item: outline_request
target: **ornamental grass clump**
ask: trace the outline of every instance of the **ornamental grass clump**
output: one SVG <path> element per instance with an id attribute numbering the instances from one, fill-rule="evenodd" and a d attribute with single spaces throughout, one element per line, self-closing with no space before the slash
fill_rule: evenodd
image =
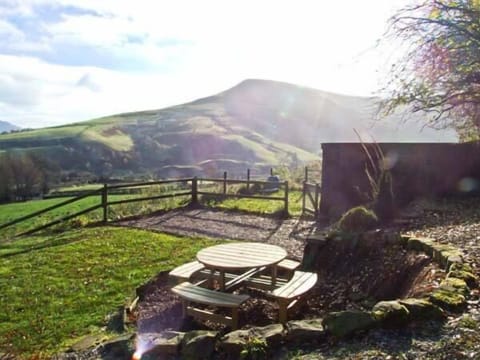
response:
<path id="1" fill-rule="evenodd" d="M 350 233 L 357 233 L 367 231 L 373 229 L 378 223 L 378 218 L 374 212 L 370 210 L 363 206 L 357 206 L 345 212 L 339 220 L 336 225 L 336 229 L 341 232 Z"/>

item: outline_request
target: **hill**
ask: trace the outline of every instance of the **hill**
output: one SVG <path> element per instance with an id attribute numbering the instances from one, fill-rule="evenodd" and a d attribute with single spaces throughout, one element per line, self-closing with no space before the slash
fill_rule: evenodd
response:
<path id="1" fill-rule="evenodd" d="M 378 98 L 346 96 L 285 83 L 263 80 L 246 80 L 236 86 L 219 94 L 184 104 L 163 109 L 121 114 L 67 125 L 9 134 L 0 135 L 0 151 L 25 151 L 43 155 L 66 172 L 87 172 L 91 174 L 109 176 L 134 176 L 138 174 L 149 173 L 162 177 L 190 175 L 202 173 L 212 175 L 224 170 L 236 173 L 243 173 L 247 167 L 258 170 L 281 164 L 298 164 L 319 159 L 321 142 L 358 141 L 354 128 L 361 133 L 369 133 L 378 141 L 456 141 L 455 136 L 449 133 L 430 130 L 420 131 L 421 125 L 414 123 L 401 124 L 393 117 L 375 125 L 372 121 L 376 111 Z"/>
<path id="2" fill-rule="evenodd" d="M 18 130 L 21 128 L 17 126 L 8 122 L 4 121 L 0 121 L 0 133 L 4 132 L 8 132 L 12 130 Z"/>

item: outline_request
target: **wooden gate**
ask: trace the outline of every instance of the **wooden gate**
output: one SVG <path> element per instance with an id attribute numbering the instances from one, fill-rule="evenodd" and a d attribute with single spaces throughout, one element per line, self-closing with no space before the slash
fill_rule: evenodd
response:
<path id="1" fill-rule="evenodd" d="M 317 182 L 315 184 L 305 181 L 303 182 L 302 201 L 302 214 L 308 213 L 314 215 L 314 217 L 318 217 L 319 212 L 320 190 L 320 186 Z"/>

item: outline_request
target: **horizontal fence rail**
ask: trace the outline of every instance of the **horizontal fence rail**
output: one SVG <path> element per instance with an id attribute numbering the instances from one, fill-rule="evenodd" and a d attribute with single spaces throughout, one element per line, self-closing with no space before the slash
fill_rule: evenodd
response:
<path id="1" fill-rule="evenodd" d="M 100 193 L 103 189 L 96 189 L 98 190 L 93 190 L 87 193 L 65 201 L 51 206 L 22 217 L 16 219 L 4 224 L 0 225 L 0 230 L 7 227 L 13 225 L 40 215 L 55 209 L 68 205 L 83 199 Z"/>
<path id="2" fill-rule="evenodd" d="M 21 233 L 16 236 L 19 236 L 28 235 L 42 230 L 49 227 L 56 225 L 60 223 L 74 218 L 78 216 L 80 216 L 92 211 L 99 209 L 102 206 L 99 204 L 77 212 L 53 221 L 41 226 Z"/>
<path id="3" fill-rule="evenodd" d="M 193 181 L 194 178 L 181 178 L 179 179 L 169 179 L 156 181 L 144 182 L 128 183 L 113 185 L 108 185 L 108 189 L 115 189 L 133 187 L 157 185 L 169 184 L 173 183 L 184 182 L 189 182 Z"/>
<path id="4" fill-rule="evenodd" d="M 98 189 L 92 190 L 78 196 L 48 207 L 30 214 L 0 225 L 0 229 L 6 228 L 76 202 L 91 196 L 99 196 L 99 203 L 71 214 L 62 217 L 20 233 L 14 236 L 28 235 L 36 232 L 99 209 L 102 209 L 102 219 L 105 224 L 108 220 L 109 207 L 117 205 L 136 202 L 191 196 L 190 204 L 195 205 L 199 203 L 199 196 L 219 196 L 223 198 L 242 198 L 257 199 L 273 201 L 283 201 L 284 214 L 288 214 L 288 206 L 289 186 L 288 181 L 270 181 L 252 180 L 249 175 L 247 180 L 227 179 L 227 172 L 225 172 L 223 178 L 189 178 L 171 179 L 156 181 L 128 183 L 111 185 L 105 184 Z M 118 200 L 109 200 L 109 192 L 114 196 L 116 190 L 120 189 L 142 187 L 148 187 L 157 185 L 174 184 L 181 184 L 175 189 L 171 189 L 170 193 L 149 196 L 135 197 Z M 261 187 L 260 194 L 237 193 L 228 193 L 228 185 L 238 185 L 245 184 L 247 192 L 250 190 L 250 186 L 257 186 Z M 221 184 L 221 189 L 218 191 L 202 191 L 199 186 L 203 182 L 217 184 Z M 283 196 L 268 196 L 264 194 L 279 190 L 283 188 Z"/>
<path id="5" fill-rule="evenodd" d="M 129 199 L 120 200 L 112 201 L 107 202 L 107 205 L 115 205 L 134 202 L 145 201 L 161 199 L 172 198 L 182 196 L 191 196 L 193 192 L 189 191 L 185 191 L 187 192 L 181 192 L 163 195 L 154 196 L 146 197 L 141 197 Z"/>

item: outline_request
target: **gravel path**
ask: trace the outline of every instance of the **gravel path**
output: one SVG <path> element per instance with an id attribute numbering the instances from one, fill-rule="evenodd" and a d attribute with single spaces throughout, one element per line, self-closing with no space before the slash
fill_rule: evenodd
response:
<path id="1" fill-rule="evenodd" d="M 241 212 L 216 210 L 212 209 L 179 209 L 170 212 L 132 220 L 118 222 L 118 225 L 147 229 L 179 235 L 195 237 L 207 237 L 236 240 L 244 240 L 264 242 L 281 246 L 287 250 L 290 257 L 301 260 L 303 255 L 304 241 L 305 237 L 312 232 L 316 225 L 314 221 L 295 218 L 283 219 L 275 217 L 254 215 Z"/>

